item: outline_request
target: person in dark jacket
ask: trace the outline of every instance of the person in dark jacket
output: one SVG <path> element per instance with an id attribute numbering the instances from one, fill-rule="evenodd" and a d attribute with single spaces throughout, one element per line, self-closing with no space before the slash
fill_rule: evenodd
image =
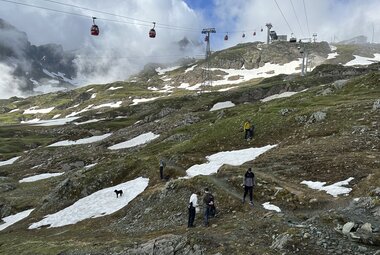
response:
<path id="1" fill-rule="evenodd" d="M 160 179 L 162 180 L 164 179 L 164 175 L 163 173 L 165 165 L 165 163 L 163 159 L 160 159 L 159 166 L 160 175 Z"/>
<path id="2" fill-rule="evenodd" d="M 210 192 L 208 188 L 205 188 L 205 193 L 203 199 L 203 203 L 205 208 L 204 209 L 204 226 L 206 226 L 206 228 L 209 224 L 209 219 L 211 215 L 211 211 L 213 206 L 214 206 L 214 198 L 212 194 Z"/>
<path id="3" fill-rule="evenodd" d="M 253 205 L 253 188 L 256 184 L 255 176 L 253 172 L 252 173 L 252 168 L 248 168 L 247 172 L 245 174 L 243 179 L 244 193 L 242 202 L 245 203 L 245 199 L 247 194 L 249 193 L 250 201 L 250 205 Z"/>

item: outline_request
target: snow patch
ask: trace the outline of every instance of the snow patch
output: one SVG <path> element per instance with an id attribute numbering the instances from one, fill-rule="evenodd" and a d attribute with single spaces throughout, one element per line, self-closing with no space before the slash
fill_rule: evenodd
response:
<path id="1" fill-rule="evenodd" d="M 186 73 L 194 70 L 194 68 L 198 65 L 196 64 L 186 69 L 185 72 Z"/>
<path id="2" fill-rule="evenodd" d="M 6 223 L 1 224 L 0 227 L 0 231 L 3 230 L 8 227 L 25 218 L 29 216 L 30 214 L 34 209 L 28 209 L 30 210 L 23 211 L 14 215 L 12 215 L 2 218 L 2 220 Z"/>
<path id="3" fill-rule="evenodd" d="M 210 156 L 206 156 L 208 163 L 201 164 L 197 164 L 190 167 L 186 172 L 189 177 L 193 177 L 199 175 L 210 175 L 217 172 L 220 167 L 225 164 L 235 166 L 239 166 L 248 161 L 254 160 L 255 158 L 273 148 L 278 145 L 268 145 L 263 147 L 257 148 L 251 148 L 239 150 L 231 151 L 226 151 L 217 153 Z"/>
<path id="4" fill-rule="evenodd" d="M 274 205 L 270 204 L 270 202 L 266 202 L 262 204 L 263 206 L 266 210 L 270 210 L 278 212 L 281 212 L 281 209 L 278 207 Z"/>
<path id="5" fill-rule="evenodd" d="M 0 166 L 10 165 L 12 164 L 20 158 L 22 156 L 16 156 L 18 157 L 14 157 L 8 160 L 4 161 L 0 161 Z"/>
<path id="6" fill-rule="evenodd" d="M 219 102 L 215 104 L 214 105 L 210 110 L 210 111 L 214 111 L 227 108 L 233 107 L 236 105 L 230 101 L 225 101 L 227 102 Z"/>
<path id="7" fill-rule="evenodd" d="M 172 71 L 176 69 L 181 68 L 181 66 L 175 66 L 173 67 L 163 68 L 159 67 L 154 70 L 159 74 L 157 75 L 163 75 L 167 72 Z"/>
<path id="8" fill-rule="evenodd" d="M 296 92 L 286 92 L 278 94 L 275 94 L 273 95 L 260 100 L 262 102 L 267 102 L 275 99 L 282 98 L 290 97 L 301 92 L 304 92 L 308 90 L 302 90 L 304 91 Z"/>
<path id="9" fill-rule="evenodd" d="M 308 186 L 309 188 L 322 191 L 327 191 L 325 192 L 335 197 L 339 196 L 337 195 L 348 194 L 352 189 L 353 188 L 341 187 L 347 185 L 355 178 L 351 177 L 347 179 L 327 186 L 325 186 L 326 182 L 322 182 L 306 181 L 305 180 L 300 183 Z"/>
<path id="10" fill-rule="evenodd" d="M 119 101 L 115 103 L 109 103 L 96 106 L 93 107 L 93 109 L 97 109 L 106 107 L 115 108 L 119 108 L 121 106 L 122 102 L 123 101 Z"/>
<path id="11" fill-rule="evenodd" d="M 55 126 L 64 125 L 77 119 L 81 117 L 71 117 L 69 118 L 64 118 L 48 120 L 39 120 L 35 122 L 31 122 L 36 126 Z"/>
<path id="12" fill-rule="evenodd" d="M 328 59 L 332 59 L 336 58 L 339 54 L 336 52 L 332 52 L 334 53 L 329 53 L 327 59 L 328 61 Z"/>
<path id="13" fill-rule="evenodd" d="M 44 114 L 49 113 L 56 107 L 52 107 L 44 109 L 36 109 L 39 107 L 37 106 L 33 107 L 32 107 L 26 110 L 25 110 L 23 114 L 33 114 L 42 113 Z"/>
<path id="14" fill-rule="evenodd" d="M 100 217 L 111 214 L 121 209 L 145 190 L 149 182 L 148 178 L 139 177 L 139 178 L 111 187 L 100 190 L 90 195 L 79 200 L 72 205 L 56 213 L 47 216 L 42 220 L 29 226 L 29 229 L 39 228 L 43 226 L 55 227 L 59 227 L 76 223 L 86 219 Z M 123 190 L 123 196 L 116 198 L 114 190 Z"/>
<path id="15" fill-rule="evenodd" d="M 98 136 L 94 136 L 87 138 L 80 139 L 75 141 L 67 140 L 58 142 L 48 145 L 48 147 L 52 147 L 67 146 L 75 145 L 86 144 L 97 142 L 107 138 L 108 137 L 112 135 L 112 133 L 108 133 L 103 135 Z"/>
<path id="16" fill-rule="evenodd" d="M 145 102 L 153 101 L 159 98 L 160 97 L 154 97 L 152 98 L 145 98 L 137 99 L 133 99 L 133 104 L 130 105 L 136 105 L 140 103 Z"/>
<path id="17" fill-rule="evenodd" d="M 45 174 L 41 174 L 24 178 L 18 181 L 21 183 L 26 182 L 34 182 L 36 181 L 45 179 L 62 175 L 65 173 L 43 173 Z"/>
<path id="18" fill-rule="evenodd" d="M 94 123 L 105 120 L 105 118 L 101 118 L 103 119 L 92 119 L 87 121 L 81 122 L 76 122 L 73 124 L 78 125 L 82 125 L 92 123 Z"/>
<path id="19" fill-rule="evenodd" d="M 120 89 L 124 89 L 123 88 L 122 86 L 116 87 L 111 86 L 111 87 L 106 90 L 111 90 L 111 91 Z"/>
<path id="20" fill-rule="evenodd" d="M 121 149 L 134 147 L 139 145 L 144 144 L 153 140 L 159 137 L 159 135 L 157 135 L 151 132 L 143 134 L 142 134 L 134 138 L 124 142 L 116 144 L 112 146 L 108 147 L 108 149 L 112 150 L 116 150 Z"/>
<path id="21" fill-rule="evenodd" d="M 378 53 L 374 54 L 374 58 L 370 58 L 358 56 L 359 55 L 354 55 L 355 59 L 350 61 L 345 64 L 345 66 L 365 65 L 369 65 L 380 61 L 380 54 L 376 54 Z"/>

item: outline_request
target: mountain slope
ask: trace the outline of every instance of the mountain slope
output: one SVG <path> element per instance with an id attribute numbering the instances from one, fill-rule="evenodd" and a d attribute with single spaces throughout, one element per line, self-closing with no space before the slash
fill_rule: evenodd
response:
<path id="1" fill-rule="evenodd" d="M 0 132 L 2 161 L 21 155 L 13 164 L 0 166 L 1 217 L 35 208 L 29 216 L 0 232 L 0 249 L 3 254 L 214 254 L 325 254 L 347 253 L 360 254 L 375 254 L 379 244 L 378 191 L 379 183 L 379 102 L 380 97 L 378 64 L 367 67 L 358 68 L 330 65 L 319 66 L 307 77 L 281 75 L 261 80 L 248 81 L 232 90 L 222 92 L 196 93 L 190 90 L 177 90 L 172 93 L 150 90 L 148 84 L 142 81 L 119 82 L 102 86 L 90 86 L 66 92 L 53 93 L 23 99 L 0 100 L 2 110 Z M 124 208 L 112 214 L 57 228 L 27 229 L 30 225 L 43 219 L 46 215 L 55 213 L 96 192 L 141 177 L 149 178 L 149 186 Z M 256 159 L 236 166 L 224 164 L 215 175 L 182 179 L 189 167 L 207 162 L 206 157 L 215 153 L 262 147 L 267 145 L 278 145 Z M 187 230 L 187 202 L 193 190 L 202 190 L 208 186 L 215 196 L 218 210 L 217 218 L 211 219 L 211 228 L 202 228 L 202 214 L 197 215 L 196 228 Z M 251 165 L 259 182 L 254 192 L 255 208 L 241 204 L 241 183 L 244 172 Z M 326 186 L 345 180 L 354 177 L 346 186 L 353 189 L 345 196 L 333 197 L 325 192 L 308 188 L 302 181 L 326 182 Z M 157 139 L 133 147 L 110 151 L 111 146 L 149 132 L 160 135 Z M 66 116 L 81 117 L 65 125 L 38 126 L 31 123 L 20 124 L 20 120 L 51 119 L 59 114 L 58 119 Z M 109 134 L 113 135 L 97 142 L 67 147 L 46 147 L 56 141 L 74 140 Z M 247 119 L 254 120 L 256 131 L 254 139 L 248 142 L 243 139 L 242 124 Z M 43 173 L 63 173 L 62 175 L 30 183 L 19 183 L 21 179 Z M 340 233 L 343 225 L 351 221 L 358 225 L 347 234 L 358 236 L 359 245 Z M 164 182 L 159 179 L 158 164 L 160 157 L 166 161 L 165 174 L 170 179 Z M 230 101 L 236 106 L 215 111 L 209 111 L 217 103 Z M 299 92 L 290 97 L 269 100 L 268 96 L 290 91 Z M 268 211 L 261 205 L 266 202 L 279 206 L 281 213 Z M 371 232 L 358 231 L 365 222 L 373 226 Z M 189 67 L 171 71 L 171 75 L 182 73 Z M 153 74 L 150 79 L 159 79 Z"/>

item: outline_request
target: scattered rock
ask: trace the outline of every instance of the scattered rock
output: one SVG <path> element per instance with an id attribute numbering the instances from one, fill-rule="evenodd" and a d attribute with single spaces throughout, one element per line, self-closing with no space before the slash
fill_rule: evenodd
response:
<path id="1" fill-rule="evenodd" d="M 272 249 L 279 249 L 279 250 L 283 249 L 286 244 L 291 240 L 292 240 L 292 236 L 291 235 L 287 233 L 282 233 L 284 234 L 280 234 L 273 242 L 270 247 Z"/>
<path id="2" fill-rule="evenodd" d="M 300 116 L 296 116 L 295 119 L 299 124 L 302 124 L 307 122 L 307 116 L 306 115 L 302 115 Z"/>
<path id="3" fill-rule="evenodd" d="M 373 110 L 380 110 L 380 99 L 378 99 L 374 102 L 373 106 Z"/>
<path id="4" fill-rule="evenodd" d="M 317 112 L 316 112 L 312 114 L 307 122 L 310 123 L 314 123 L 323 121 L 326 117 L 327 114 L 324 112 L 319 111 Z"/>
<path id="5" fill-rule="evenodd" d="M 323 96 L 328 95 L 333 93 L 333 91 L 331 88 L 327 88 L 323 90 L 318 94 Z"/>
<path id="6" fill-rule="evenodd" d="M 345 235 L 348 235 L 351 231 L 355 225 L 355 223 L 353 222 L 349 222 L 345 224 L 344 224 L 342 229 L 342 233 Z"/>
<path id="7" fill-rule="evenodd" d="M 279 113 L 283 116 L 285 116 L 294 111 L 293 110 L 293 109 L 284 108 L 280 110 Z"/>
<path id="8" fill-rule="evenodd" d="M 334 82 L 333 82 L 332 86 L 337 90 L 339 90 L 343 88 L 348 82 L 348 80 L 338 80 Z"/>
<path id="9" fill-rule="evenodd" d="M 359 228 L 362 230 L 367 232 L 372 233 L 372 225 L 370 223 L 366 223 L 364 224 Z"/>

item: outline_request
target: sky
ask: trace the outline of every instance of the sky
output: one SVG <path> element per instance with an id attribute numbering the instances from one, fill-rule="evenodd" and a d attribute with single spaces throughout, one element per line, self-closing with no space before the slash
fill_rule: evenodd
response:
<path id="1" fill-rule="evenodd" d="M 203 58 L 205 48 L 204 35 L 200 33 L 203 28 L 216 28 L 216 33 L 211 35 L 211 49 L 214 51 L 233 46 L 239 43 L 266 40 L 266 23 L 270 22 L 277 33 L 291 36 L 292 32 L 297 38 L 308 38 L 317 32 L 317 40 L 338 41 L 361 35 L 367 36 L 369 41 L 379 42 L 380 25 L 379 27 L 380 16 L 376 14 L 380 7 L 380 1 L 376 0 L 211 0 L 115 0 L 111 1 L 93 0 L 0 0 L 0 17 L 26 33 L 32 44 L 39 45 L 50 43 L 62 44 L 66 51 L 76 51 L 78 55 L 75 61 L 80 79 L 77 84 L 104 83 L 125 79 L 141 70 L 148 63 L 159 63 L 172 62 L 181 57 L 190 57 Z M 20 82 L 10 75 L 13 67 L 0 65 L 1 73 L 0 90 L 15 95 L 15 88 L 6 85 Z M 96 37 L 89 34 L 92 23 L 92 17 L 97 17 L 96 22 L 100 29 L 100 35 Z M 148 32 L 153 26 L 153 22 L 157 22 L 155 28 L 157 35 L 154 39 L 148 37 Z M 178 47 L 178 42 L 185 38 L 189 39 L 192 43 L 182 47 Z M 229 41 L 222 40 L 228 32 Z M 0 43 L 4 36 L 0 34 Z M 253 37 L 253 31 L 258 34 Z M 246 38 L 241 38 L 244 32 Z M 262 27 L 265 32 L 260 32 Z"/>
<path id="2" fill-rule="evenodd" d="M 330 41 L 334 38 L 340 40 L 363 34 L 372 40 L 372 25 L 375 29 L 375 41 L 379 41 L 376 35 L 380 29 L 378 25 L 380 18 L 377 14 L 380 4 L 378 0 L 321 0 L 317 1 L 307 0 L 189 0 L 131 0 L 127 1 L 117 0 L 110 1 L 92 0 L 75 1 L 71 0 L 11 0 L 14 2 L 41 7 L 37 8 L 8 2 L 0 0 L 0 17 L 17 27 L 20 31 L 25 31 L 32 43 L 38 45 L 52 42 L 62 44 L 66 50 L 71 50 L 91 46 L 98 47 L 117 42 L 132 47 L 143 46 L 148 53 L 160 48 L 169 50 L 168 42 L 181 40 L 185 36 L 194 39 L 202 39 L 201 28 L 214 27 L 217 32 L 214 36 L 214 49 L 220 49 L 244 40 L 240 37 L 244 31 L 248 35 L 244 41 L 265 40 L 265 35 L 260 33 L 255 39 L 251 34 L 254 30 L 258 31 L 270 21 L 278 34 L 286 34 L 290 36 L 292 32 L 298 37 L 310 37 L 313 33 L 317 33 L 319 39 Z M 94 38 L 89 35 L 89 28 L 92 22 L 92 15 L 100 18 L 97 22 L 101 30 L 99 38 Z M 153 39 L 148 38 L 148 31 L 152 26 L 151 22 L 157 22 L 157 38 Z M 223 36 L 228 31 L 231 39 L 227 42 L 223 42 Z M 62 12 L 73 13 L 86 16 L 70 15 Z M 124 16 L 128 19 L 110 15 L 104 13 Z M 84 7 L 81 9 L 65 5 Z M 47 9 L 53 9 L 60 12 L 55 12 Z M 114 22 L 109 20 L 116 20 L 121 23 Z M 57 1 L 66 5 L 57 4 Z"/>

